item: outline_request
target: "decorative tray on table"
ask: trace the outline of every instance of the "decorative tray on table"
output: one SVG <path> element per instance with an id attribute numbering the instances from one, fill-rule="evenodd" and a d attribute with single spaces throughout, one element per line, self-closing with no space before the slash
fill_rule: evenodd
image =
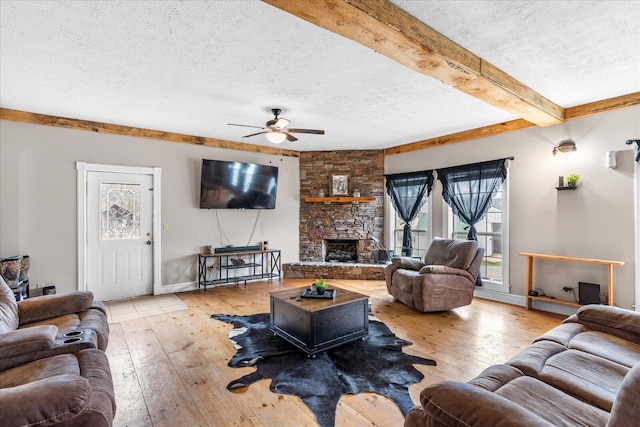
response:
<path id="1" fill-rule="evenodd" d="M 326 289 L 324 294 L 320 295 L 317 294 L 316 291 L 308 288 L 305 288 L 301 295 L 301 297 L 306 298 L 313 298 L 332 299 L 335 297 L 336 291 L 335 289 Z"/>

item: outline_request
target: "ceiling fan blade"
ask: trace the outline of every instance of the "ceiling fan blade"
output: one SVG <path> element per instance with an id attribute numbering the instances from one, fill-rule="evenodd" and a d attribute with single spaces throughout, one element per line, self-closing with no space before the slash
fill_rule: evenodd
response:
<path id="1" fill-rule="evenodd" d="M 286 128 L 290 122 L 289 120 L 283 118 L 279 118 L 274 125 L 274 127 L 280 130 L 282 130 Z"/>
<path id="2" fill-rule="evenodd" d="M 227 125 L 237 126 L 244 127 L 248 127 L 261 129 L 265 129 L 264 127 L 248 125 L 238 124 L 231 123 L 227 123 Z"/>
<path id="3" fill-rule="evenodd" d="M 295 129 L 289 128 L 291 129 L 287 129 L 287 132 L 300 133 L 315 134 L 324 135 L 325 133 L 325 131 L 324 130 L 304 129 Z"/>
<path id="4" fill-rule="evenodd" d="M 243 136 L 243 138 L 255 136 L 257 135 L 269 133 L 271 131 L 262 131 L 264 132 L 259 132 Z"/>
<path id="5" fill-rule="evenodd" d="M 291 142 L 297 141 L 298 139 L 292 135 L 291 135 L 287 132 L 285 132 L 286 136 L 286 139 Z"/>

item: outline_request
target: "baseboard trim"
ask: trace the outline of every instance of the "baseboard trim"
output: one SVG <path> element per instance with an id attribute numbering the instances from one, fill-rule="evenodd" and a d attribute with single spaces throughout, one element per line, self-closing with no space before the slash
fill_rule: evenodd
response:
<path id="1" fill-rule="evenodd" d="M 184 292 L 198 290 L 198 282 L 186 282 L 173 284 L 161 285 L 159 294 L 164 294 Z M 220 283 L 213 285 L 206 286 L 208 288 L 213 288 L 218 287 L 231 286 L 244 285 L 244 280 L 237 283 L 232 281 L 225 283 Z M 275 278 L 271 279 L 263 278 L 256 279 L 246 280 L 247 284 L 254 282 L 262 281 L 267 280 L 282 280 Z M 201 287 L 200 289 L 205 289 Z"/>
<path id="2" fill-rule="evenodd" d="M 486 289 L 476 288 L 474 291 L 474 296 L 477 297 L 490 300 L 506 303 L 519 306 L 526 306 L 526 300 L 524 296 L 507 293 L 491 291 Z"/>
<path id="3" fill-rule="evenodd" d="M 160 286 L 160 294 L 165 294 L 192 291 L 197 289 L 197 282 L 186 282 L 182 283 L 170 284 Z"/>
<path id="4" fill-rule="evenodd" d="M 475 288 L 474 296 L 480 298 L 501 302 L 524 307 L 526 306 L 526 298 L 521 295 L 508 294 L 500 292 L 495 292 L 488 290 Z M 533 300 L 533 309 L 550 312 L 557 314 L 569 316 L 576 313 L 577 309 L 573 307 L 541 301 Z"/>

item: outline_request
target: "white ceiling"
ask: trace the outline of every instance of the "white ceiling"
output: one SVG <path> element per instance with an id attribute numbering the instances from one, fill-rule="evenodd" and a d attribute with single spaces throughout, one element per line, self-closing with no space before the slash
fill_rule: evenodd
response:
<path id="1" fill-rule="evenodd" d="M 261 126 L 272 117 L 270 109 L 278 106 L 294 128 L 325 129 L 325 136 L 296 134 L 300 141 L 280 143 L 280 147 L 295 150 L 381 149 L 519 118 L 449 87 L 437 80 L 411 70 L 370 49 L 257 0 L 198 1 L 1 1 L 0 6 L 0 106 L 4 108 L 269 146 L 263 135 L 242 139 L 256 129 L 227 126 L 227 122 Z M 415 1 L 395 0 L 391 2 L 450 39 L 508 73 L 563 108 L 640 91 L 640 1 Z"/>

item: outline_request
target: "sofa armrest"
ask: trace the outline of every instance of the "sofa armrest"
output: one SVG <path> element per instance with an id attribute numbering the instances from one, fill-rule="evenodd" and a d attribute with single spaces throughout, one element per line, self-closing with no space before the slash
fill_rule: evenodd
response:
<path id="1" fill-rule="evenodd" d="M 105 304 L 102 301 L 94 299 L 90 307 L 91 309 L 95 309 L 100 311 L 105 314 L 106 317 L 107 313 L 107 312 Z"/>
<path id="2" fill-rule="evenodd" d="M 419 271 L 420 274 L 433 274 L 456 275 L 461 276 L 466 278 L 470 281 L 474 281 L 473 276 L 468 271 L 452 267 L 441 265 L 424 265 Z"/>
<path id="3" fill-rule="evenodd" d="M 623 427 L 630 426 L 640 420 L 640 405 L 638 405 L 638 390 L 640 390 L 640 362 L 635 364 L 633 368 L 628 372 L 623 381 L 617 395 L 613 405 L 607 427 Z"/>
<path id="4" fill-rule="evenodd" d="M 408 257 L 392 257 L 391 263 L 398 268 L 401 268 L 418 271 L 426 264 L 421 260 L 416 258 Z"/>
<path id="5" fill-rule="evenodd" d="M 480 388 L 469 384 L 446 381 L 439 384 L 425 388 L 420 395 L 421 404 L 425 412 L 436 421 L 447 426 L 483 426 L 506 427 L 552 427 L 550 423 L 503 397 Z"/>
<path id="6" fill-rule="evenodd" d="M 56 326 L 52 325 L 40 325 L 29 328 L 21 329 L 5 333 L 0 336 L 0 359 L 7 359 L 15 356 L 49 349 L 54 346 L 56 337 L 58 330 Z"/>
<path id="7" fill-rule="evenodd" d="M 564 320 L 563 323 L 579 323 L 593 330 L 606 333 L 640 344 L 640 312 L 636 312 L 616 307 L 592 304 L 584 306 L 579 309 L 576 314 Z"/>
<path id="8" fill-rule="evenodd" d="M 88 291 L 76 291 L 68 294 L 61 294 L 40 296 L 26 299 L 18 303 L 18 312 L 20 325 L 36 322 L 68 314 L 78 313 L 88 309 L 92 306 L 93 300 L 93 294 Z"/>
<path id="9" fill-rule="evenodd" d="M 0 389 L 0 402 L 12 402 L 2 406 L 0 413 L 0 426 L 30 426 L 64 422 L 72 419 L 84 410 L 91 398 L 91 387 L 85 378 L 70 374 L 64 374 L 43 379 L 22 385 Z"/>

